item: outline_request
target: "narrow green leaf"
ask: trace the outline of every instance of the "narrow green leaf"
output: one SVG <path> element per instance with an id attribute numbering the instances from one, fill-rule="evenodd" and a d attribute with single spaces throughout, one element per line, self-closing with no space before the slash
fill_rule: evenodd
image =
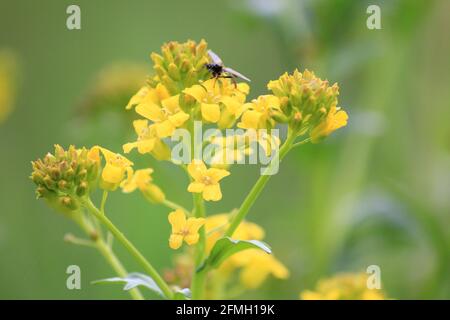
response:
<path id="1" fill-rule="evenodd" d="M 143 286 L 158 294 L 164 298 L 166 298 L 161 290 L 150 276 L 139 273 L 131 273 L 126 276 L 122 278 L 120 277 L 116 277 L 98 280 L 91 282 L 94 284 L 111 282 L 109 283 L 125 283 L 123 290 L 129 290 L 134 288 L 138 286 Z"/>
<path id="2" fill-rule="evenodd" d="M 261 241 L 255 240 L 235 240 L 228 237 L 225 237 L 218 240 L 213 247 L 209 256 L 204 263 L 197 271 L 200 271 L 204 268 L 216 268 L 220 266 L 227 258 L 234 254 L 247 249 L 260 249 L 269 254 L 271 253 L 270 247 L 265 243 Z"/>

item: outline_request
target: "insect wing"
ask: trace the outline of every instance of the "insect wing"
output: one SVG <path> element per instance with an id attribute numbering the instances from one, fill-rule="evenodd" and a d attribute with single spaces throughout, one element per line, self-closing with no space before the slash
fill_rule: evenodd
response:
<path id="1" fill-rule="evenodd" d="M 213 62 L 213 63 L 221 65 L 223 65 L 223 63 L 219 56 L 212 51 L 213 50 L 208 50 L 208 54 Z"/>
<path id="2" fill-rule="evenodd" d="M 242 79 L 246 81 L 251 82 L 251 80 L 245 76 L 229 67 L 227 67 L 223 68 L 224 71 L 234 76 Z"/>

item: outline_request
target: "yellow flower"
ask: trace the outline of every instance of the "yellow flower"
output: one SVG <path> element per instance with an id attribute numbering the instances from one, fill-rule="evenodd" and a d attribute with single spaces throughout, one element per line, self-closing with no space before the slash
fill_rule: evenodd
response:
<path id="1" fill-rule="evenodd" d="M 270 95 L 262 95 L 252 101 L 252 102 L 244 104 L 244 108 L 245 110 L 242 115 L 241 121 L 236 125 L 241 128 L 248 129 L 273 128 L 275 124 L 275 121 L 272 117 L 276 114 L 281 114 L 280 105 L 280 100 L 276 96 Z"/>
<path id="2" fill-rule="evenodd" d="M 12 51 L 2 49 L 0 52 L 0 123 L 2 123 L 9 115 L 14 105 L 16 97 L 17 85 L 17 61 L 16 57 Z"/>
<path id="3" fill-rule="evenodd" d="M 233 120 L 239 117 L 242 112 L 242 106 L 249 91 L 249 86 L 244 83 L 239 83 L 236 87 L 229 81 L 221 81 L 224 79 L 211 79 L 204 82 L 200 85 L 195 85 L 189 88 L 183 90 L 183 93 L 192 97 L 200 104 L 200 110 L 203 120 L 213 123 L 217 123 L 222 118 L 223 123 L 227 125 L 231 125 L 232 121 L 228 121 L 227 117 Z"/>
<path id="4" fill-rule="evenodd" d="M 367 286 L 367 281 L 368 275 L 365 273 L 342 273 L 330 278 L 323 279 L 319 281 L 314 291 L 306 290 L 300 294 L 300 298 L 304 300 L 384 300 L 386 298 L 382 290 L 378 289 L 369 289 Z"/>
<path id="5" fill-rule="evenodd" d="M 116 189 L 120 182 L 124 179 L 126 170 L 134 164 L 131 161 L 119 154 L 98 146 L 93 147 L 93 150 L 98 149 L 103 154 L 106 163 L 101 173 L 102 183 L 101 185 L 103 189 L 114 190 Z M 95 150 L 90 153 L 94 154 Z"/>
<path id="6" fill-rule="evenodd" d="M 156 135 L 156 133 L 153 126 L 148 126 L 148 120 L 134 120 L 133 124 L 135 131 L 138 137 L 136 142 L 126 143 L 123 147 L 124 153 L 129 153 L 132 149 L 137 148 L 139 153 L 143 154 L 151 152 L 153 149 L 157 140 L 159 140 Z"/>
<path id="7" fill-rule="evenodd" d="M 137 94 L 131 98 L 130 102 L 127 106 L 128 109 L 135 105 L 136 105 L 135 110 L 138 114 L 154 122 L 154 124 L 157 136 L 161 138 L 167 137 L 172 135 L 175 129 L 183 125 L 188 120 L 189 116 L 188 114 L 181 110 L 179 103 L 179 95 L 171 96 L 169 92 L 162 84 L 158 84 L 155 88 L 141 88 Z"/>
<path id="8" fill-rule="evenodd" d="M 335 106 L 332 106 L 327 115 L 325 119 L 316 127 L 311 131 L 311 138 L 312 142 L 316 142 L 322 138 L 327 136 L 336 130 L 342 127 L 347 125 L 348 116 L 346 112 Z"/>
<path id="9" fill-rule="evenodd" d="M 212 168 L 207 169 L 206 165 L 201 161 L 195 161 L 188 165 L 188 171 L 193 180 L 188 187 L 188 191 L 194 193 L 202 193 L 203 199 L 207 201 L 219 201 L 222 197 L 219 181 L 230 174 L 228 171 L 222 169 Z"/>
<path id="10" fill-rule="evenodd" d="M 125 193 L 130 193 L 138 189 L 142 192 L 144 196 L 152 202 L 159 203 L 165 200 L 165 196 L 159 187 L 154 184 L 151 175 L 153 172 L 152 168 L 136 170 L 134 173 L 133 170 L 130 166 L 127 170 L 127 179 L 123 180 L 121 184 L 122 191 Z"/>
<path id="11" fill-rule="evenodd" d="M 177 209 L 169 214 L 168 219 L 172 227 L 172 231 L 169 240 L 169 244 L 170 248 L 175 249 L 180 248 L 184 240 L 188 245 L 192 245 L 197 243 L 199 239 L 199 235 L 198 230 L 202 227 L 205 222 L 205 218 L 190 218 L 186 219 L 185 213 L 181 209 Z"/>
<path id="12" fill-rule="evenodd" d="M 139 153 L 143 154 L 147 153 L 151 153 L 156 159 L 161 160 L 166 160 L 170 158 L 170 148 L 156 135 L 155 125 L 149 125 L 148 120 L 139 119 L 141 120 L 135 120 L 133 123 L 134 128 L 137 135 L 137 141 L 129 143 L 123 144 L 123 149 L 124 153 L 128 153 L 135 148 L 137 148 Z"/>
<path id="13" fill-rule="evenodd" d="M 216 214 L 218 215 L 207 216 L 205 224 L 205 229 L 207 236 L 206 247 L 206 251 L 210 252 L 216 241 L 223 237 L 224 232 L 226 231 L 229 225 L 230 214 Z M 265 235 L 264 229 L 258 225 L 254 223 L 246 221 L 242 221 L 236 230 L 233 235 L 233 239 L 242 240 L 262 240 Z"/>
<path id="14" fill-rule="evenodd" d="M 250 139 L 245 135 L 227 135 L 223 137 L 217 137 L 219 136 L 212 137 L 211 141 L 210 141 L 212 145 L 216 146 L 215 152 L 211 157 L 211 166 L 218 168 L 227 168 L 231 164 L 240 162 L 244 160 L 246 155 L 251 155 L 253 152 L 249 145 Z"/>
<path id="15" fill-rule="evenodd" d="M 238 267 L 242 267 L 240 274 L 240 282 L 247 288 L 254 289 L 262 285 L 262 284 L 270 274 L 279 279 L 285 279 L 289 277 L 289 270 L 271 254 L 268 254 L 258 249 L 250 249 L 238 253 L 230 257 L 230 262 Z"/>

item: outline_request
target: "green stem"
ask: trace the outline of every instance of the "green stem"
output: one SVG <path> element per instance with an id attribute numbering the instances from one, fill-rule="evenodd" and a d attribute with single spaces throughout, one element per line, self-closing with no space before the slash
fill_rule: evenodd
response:
<path id="1" fill-rule="evenodd" d="M 264 174 L 259 177 L 259 178 L 247 196 L 244 200 L 237 213 L 233 218 L 228 229 L 225 234 L 225 236 L 231 237 L 239 225 L 243 220 L 256 200 L 268 181 L 272 175 Z M 279 150 L 279 154 L 278 161 L 281 161 L 286 155 L 292 147 L 292 145 L 297 135 L 290 133 L 288 137 L 285 142 Z M 274 165 L 275 157 L 269 165 L 266 170 L 269 173 Z"/>
<path id="2" fill-rule="evenodd" d="M 196 246 L 195 263 L 195 268 L 193 273 L 191 290 L 192 292 L 192 298 L 196 300 L 203 298 L 205 283 L 205 278 L 206 274 L 202 271 L 197 273 L 196 269 L 202 264 L 205 254 L 206 242 L 206 235 L 204 226 L 199 229 L 200 238 Z M 194 205 L 194 209 L 195 217 L 200 218 L 205 218 L 205 211 L 203 199 L 202 194 L 198 193 L 193 194 Z"/>
<path id="3" fill-rule="evenodd" d="M 111 247 L 106 244 L 102 237 L 99 237 L 94 241 L 85 240 L 83 242 L 79 242 L 79 240 L 83 240 L 74 238 L 70 240 L 71 243 L 91 246 L 97 249 L 102 255 L 110 265 L 119 277 L 126 277 L 128 273 L 118 258 L 113 251 Z M 92 226 L 86 221 L 84 216 L 82 212 L 79 212 L 79 214 L 75 220 L 87 235 L 90 236 L 95 232 Z M 143 300 L 145 299 L 138 288 L 134 288 L 130 290 L 129 289 L 129 293 L 134 300 Z"/>
<path id="4" fill-rule="evenodd" d="M 84 199 L 83 203 L 86 209 L 94 215 L 100 222 L 104 224 L 107 229 L 115 236 L 136 260 L 144 269 L 148 274 L 155 282 L 161 290 L 165 296 L 169 299 L 173 299 L 173 293 L 167 284 L 152 265 L 151 265 L 139 251 L 112 222 L 92 203 L 91 199 L 87 198 L 88 199 Z"/>
<path id="5" fill-rule="evenodd" d="M 123 278 L 128 275 L 128 273 L 122 264 L 109 246 L 102 240 L 104 239 L 100 239 L 96 241 L 96 246 L 99 251 L 105 258 L 116 272 L 118 276 Z M 144 298 L 140 291 L 136 287 L 128 291 L 134 300 L 144 300 Z"/>

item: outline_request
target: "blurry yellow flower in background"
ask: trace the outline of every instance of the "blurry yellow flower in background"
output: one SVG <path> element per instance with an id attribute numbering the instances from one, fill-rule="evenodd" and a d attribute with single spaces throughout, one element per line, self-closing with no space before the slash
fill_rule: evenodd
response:
<path id="1" fill-rule="evenodd" d="M 199 239 L 199 235 L 198 230 L 202 227 L 205 222 L 205 218 L 190 218 L 186 219 L 186 216 L 182 209 L 177 209 L 169 214 L 168 219 L 172 227 L 172 231 L 169 240 L 169 244 L 170 248 L 175 249 L 180 248 L 184 240 L 188 245 L 192 245 L 197 243 Z"/>
<path id="2" fill-rule="evenodd" d="M 242 112 L 242 106 L 249 91 L 249 86 L 244 83 L 240 83 L 235 86 L 227 79 L 223 81 L 221 80 L 211 79 L 202 83 L 183 90 L 183 93 L 192 97 L 200 104 L 200 110 L 203 120 L 213 123 L 217 123 L 224 116 L 224 122 L 230 122 L 225 120 L 226 117 L 238 118 Z"/>
<path id="3" fill-rule="evenodd" d="M 319 281 L 314 291 L 306 290 L 300 294 L 300 298 L 304 300 L 380 300 L 387 299 L 381 289 L 368 289 L 367 284 L 368 275 L 365 273 L 342 273 L 330 278 L 323 279 Z"/>
<path id="4" fill-rule="evenodd" d="M 244 104 L 244 111 L 242 115 L 241 120 L 237 126 L 241 128 L 250 129 L 272 128 L 275 126 L 275 122 L 272 117 L 276 114 L 281 114 L 280 105 L 280 100 L 276 96 L 270 95 L 262 95 L 252 101 L 252 102 Z"/>
<path id="5" fill-rule="evenodd" d="M 193 180 L 188 187 L 188 191 L 194 193 L 202 193 L 203 199 L 207 201 L 219 201 L 222 197 L 219 181 L 230 174 L 229 172 L 223 169 L 213 168 L 207 168 L 205 164 L 201 161 L 195 161 L 188 165 L 188 171 Z"/>
<path id="6" fill-rule="evenodd" d="M 206 251 L 209 252 L 212 248 L 216 242 L 218 240 L 223 237 L 224 232 L 228 228 L 230 220 L 230 214 L 223 213 L 225 214 L 219 214 L 208 216 L 205 223 L 205 229 L 207 236 L 206 247 Z M 265 232 L 263 228 L 256 224 L 248 221 L 243 221 L 241 223 L 233 234 L 233 239 L 242 240 L 261 240 L 265 237 Z"/>
<path id="7" fill-rule="evenodd" d="M 106 164 L 103 168 L 101 175 L 102 180 L 101 183 L 101 188 L 109 190 L 115 190 L 119 186 L 120 182 L 124 179 L 126 170 L 134 164 L 131 161 L 119 154 L 111 151 L 102 147 L 96 146 L 95 145 L 94 149 L 98 148 L 103 155 L 105 159 Z"/>
<path id="8" fill-rule="evenodd" d="M 17 63 L 15 55 L 9 50 L 2 49 L 0 52 L 0 123 L 2 123 L 9 115 L 12 110 L 13 106 L 15 102 L 17 88 Z"/>
<path id="9" fill-rule="evenodd" d="M 250 250 L 243 251 L 231 256 L 227 262 L 237 267 L 241 267 L 242 269 L 239 276 L 241 282 L 246 288 L 253 289 L 260 287 L 270 274 L 279 279 L 285 279 L 289 277 L 289 270 L 278 260 L 272 254 L 268 254 L 258 249 L 248 249 Z"/>
<path id="10" fill-rule="evenodd" d="M 133 170 L 130 166 L 127 170 L 127 177 L 120 185 L 124 193 L 130 193 L 138 189 L 142 192 L 144 196 L 152 202 L 159 203 L 165 200 L 165 196 L 161 189 L 152 182 L 153 180 L 151 176 L 154 170 L 150 168 L 137 170 L 134 173 Z"/>
<path id="11" fill-rule="evenodd" d="M 241 283 L 245 288 L 252 289 L 256 288 L 262 285 L 270 274 L 279 279 L 286 279 L 289 275 L 288 269 L 278 260 L 272 254 L 268 254 L 258 249 L 249 249 L 233 255 L 218 268 L 219 273 L 227 277 L 237 269 L 240 268 L 239 278 Z M 218 215 L 207 216 L 205 224 L 205 229 L 207 237 L 206 246 L 206 251 L 209 252 L 217 241 L 222 238 L 225 231 L 228 228 L 231 214 L 216 214 Z M 238 240 L 261 240 L 265 237 L 265 232 L 263 228 L 256 224 L 248 221 L 243 221 L 233 234 L 232 238 Z"/>

